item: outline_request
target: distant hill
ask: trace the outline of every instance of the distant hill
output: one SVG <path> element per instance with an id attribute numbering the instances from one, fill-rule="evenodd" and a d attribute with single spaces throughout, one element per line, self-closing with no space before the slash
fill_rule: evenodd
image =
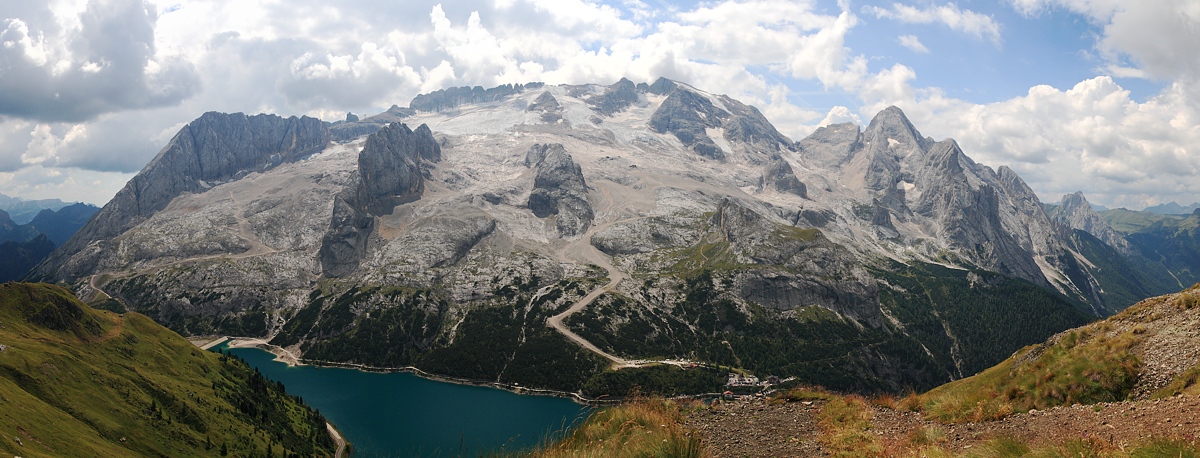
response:
<path id="1" fill-rule="evenodd" d="M 76 203 L 61 208 L 56 211 L 48 209 L 43 210 L 36 215 L 26 226 L 46 235 L 56 246 L 60 246 L 68 240 L 100 209 L 96 206 L 82 203 Z"/>
<path id="2" fill-rule="evenodd" d="M 0 210 L 0 242 L 7 241 L 25 242 L 33 239 L 39 234 L 46 234 L 57 246 L 64 243 L 88 221 L 100 208 L 89 204 L 76 203 L 64 206 L 56 210 L 46 209 L 41 210 L 27 223 L 22 224 L 13 219 L 7 212 Z"/>
<path id="3" fill-rule="evenodd" d="M 9 241 L 0 243 L 0 282 L 5 282 L 22 279 L 29 270 L 53 251 L 56 245 L 44 234 L 40 234 L 32 240 L 24 242 Z"/>
<path id="4" fill-rule="evenodd" d="M 17 197 L 11 197 L 0 193 L 0 210 L 6 211 L 14 222 L 18 224 L 25 224 L 31 221 L 43 210 L 57 210 L 72 204 L 58 199 L 49 199 L 27 200 Z"/>
<path id="5" fill-rule="evenodd" d="M 1145 208 L 1143 211 L 1159 214 L 1180 215 L 1190 214 L 1200 207 L 1200 201 L 1187 206 L 1183 206 L 1173 201 L 1168 203 L 1167 203 Z"/>
<path id="6" fill-rule="evenodd" d="M 28 271 L 48 256 L 53 250 L 67 241 L 100 209 L 90 204 L 76 203 L 55 210 L 43 209 L 26 224 L 17 224 L 6 211 L 0 209 L 0 282 L 18 280 L 24 277 Z"/>
<path id="7" fill-rule="evenodd" d="M 0 285 L 0 427 L 6 439 L 0 441 L 0 456 L 331 456 L 335 445 L 326 431 L 326 419 L 237 358 L 201 350 L 173 332 L 136 313 L 117 314 L 88 307 L 63 288 L 45 284 L 7 283 Z"/>

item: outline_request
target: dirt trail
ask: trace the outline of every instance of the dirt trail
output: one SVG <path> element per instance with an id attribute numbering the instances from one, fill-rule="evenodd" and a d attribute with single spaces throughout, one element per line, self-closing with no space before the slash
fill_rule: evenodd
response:
<path id="1" fill-rule="evenodd" d="M 898 450 L 909 446 L 913 437 L 922 431 L 934 432 L 937 446 L 958 454 L 993 438 L 1012 437 L 1035 447 L 1060 445 L 1076 439 L 1094 440 L 1112 448 L 1128 448 L 1150 437 L 1194 439 L 1200 437 L 1200 396 L 1178 396 L 1159 400 L 1106 403 L 1089 406 L 1072 406 L 1012 415 L 997 421 L 949 425 L 923 419 L 920 413 L 873 407 L 871 431 L 886 449 Z M 714 457 L 828 456 L 817 441 L 822 433 L 815 419 L 825 401 L 772 404 L 761 397 L 720 403 L 686 414 L 683 425 L 702 433 L 707 450 Z"/>
<path id="2" fill-rule="evenodd" d="M 612 264 L 608 256 L 601 252 L 591 244 L 591 238 L 597 232 L 610 226 L 616 221 L 591 226 L 584 236 L 565 246 L 556 253 L 559 260 L 594 264 L 606 270 L 609 279 L 608 283 L 594 290 L 563 312 L 548 318 L 547 324 L 582 347 L 611 361 L 616 368 L 629 367 L 636 367 L 637 364 L 605 352 L 587 340 L 567 328 L 563 321 L 568 317 L 582 310 L 601 295 L 613 291 L 626 276 Z M 597 214 L 610 212 L 613 207 L 613 200 L 611 192 L 607 186 L 601 185 L 602 197 L 597 208 Z"/>

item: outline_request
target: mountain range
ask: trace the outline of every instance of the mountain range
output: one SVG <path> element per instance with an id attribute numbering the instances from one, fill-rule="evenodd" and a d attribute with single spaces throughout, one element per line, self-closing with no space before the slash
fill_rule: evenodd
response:
<path id="1" fill-rule="evenodd" d="M 867 126 L 831 124 L 796 142 L 782 135 L 755 107 L 672 80 L 636 84 L 624 79 L 612 85 L 512 85 L 440 90 L 374 116 L 329 123 L 306 117 L 207 113 L 182 128 L 166 147 L 78 232 L 32 271 L 30 277 L 69 284 L 83 297 L 99 291 L 183 334 L 264 336 L 312 361 L 346 362 L 381 367 L 415 366 L 432 373 L 591 394 L 611 394 L 653 360 L 740 368 L 849 390 L 886 391 L 929 387 L 975 373 L 1052 334 L 1120 310 L 1145 297 L 1182 289 L 1200 279 L 1200 271 L 1162 256 L 1117 231 L 1080 194 L 1070 195 L 1050 211 L 1012 169 L 976 164 L 954 140 L 925 138 L 896 106 L 880 111 Z"/>
<path id="2" fill-rule="evenodd" d="M 100 209 L 89 204 L 77 203 L 54 209 L 46 208 L 41 210 L 28 222 L 20 224 L 10 218 L 7 212 L 0 210 L 0 282 L 20 279 L 34 266 L 44 259 L 58 246 L 64 243 Z"/>
<path id="3" fill-rule="evenodd" d="M 1200 209 L 1200 202 L 1195 202 L 1187 206 L 1183 206 L 1178 203 L 1173 201 L 1168 203 L 1147 207 L 1143 211 L 1159 214 L 1182 215 L 1193 213 L 1195 210 Z"/>
<path id="4" fill-rule="evenodd" d="M 44 210 L 50 210 L 55 211 L 73 204 L 57 199 L 35 199 L 29 200 L 18 197 L 8 196 L 0 193 L 0 210 L 5 211 L 15 223 L 21 225 L 29 223 L 35 217 Z"/>

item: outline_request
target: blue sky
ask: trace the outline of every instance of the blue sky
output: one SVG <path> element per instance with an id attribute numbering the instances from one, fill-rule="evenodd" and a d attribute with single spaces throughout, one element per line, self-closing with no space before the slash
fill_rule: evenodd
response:
<path id="1" fill-rule="evenodd" d="M 1081 189 L 1093 203 L 1134 208 L 1175 200 L 1185 204 L 1200 199 L 1200 4 L 1187 0 L 1132 1 L 1116 0 L 889 1 L 783 0 L 672 2 L 661 0 L 503 0 L 469 1 L 409 0 L 403 2 L 291 0 L 32 0 L 0 3 L 0 192 L 28 198 L 54 197 L 103 204 L 186 123 L 207 111 L 267 112 L 340 119 L 347 110 L 368 115 L 408 101 L 416 94 L 449 86 L 528 82 L 608 84 L 621 77 L 648 82 L 662 75 L 754 104 L 783 132 L 797 140 L 824 123 L 850 121 L 862 124 L 887 105 L 901 106 L 925 136 L 956 139 L 977 162 L 1016 169 L 1044 201 L 1055 202 L 1064 194 Z"/>

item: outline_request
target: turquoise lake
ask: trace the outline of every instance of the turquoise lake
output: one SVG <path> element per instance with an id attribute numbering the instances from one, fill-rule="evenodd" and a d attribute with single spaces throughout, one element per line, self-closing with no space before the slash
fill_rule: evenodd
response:
<path id="1" fill-rule="evenodd" d="M 430 457 L 475 456 L 483 452 L 522 449 L 538 444 L 546 435 L 582 421 L 592 410 L 567 399 L 543 396 L 520 395 L 494 388 L 467 386 L 429 380 L 407 373 L 373 373 L 349 369 L 307 366 L 290 367 L 275 360 L 271 353 L 255 348 L 228 349 L 223 343 L 219 348 L 242 358 L 269 378 L 283 383 L 290 394 L 300 396 L 309 405 L 319 410 L 354 446 L 354 457 Z"/>

